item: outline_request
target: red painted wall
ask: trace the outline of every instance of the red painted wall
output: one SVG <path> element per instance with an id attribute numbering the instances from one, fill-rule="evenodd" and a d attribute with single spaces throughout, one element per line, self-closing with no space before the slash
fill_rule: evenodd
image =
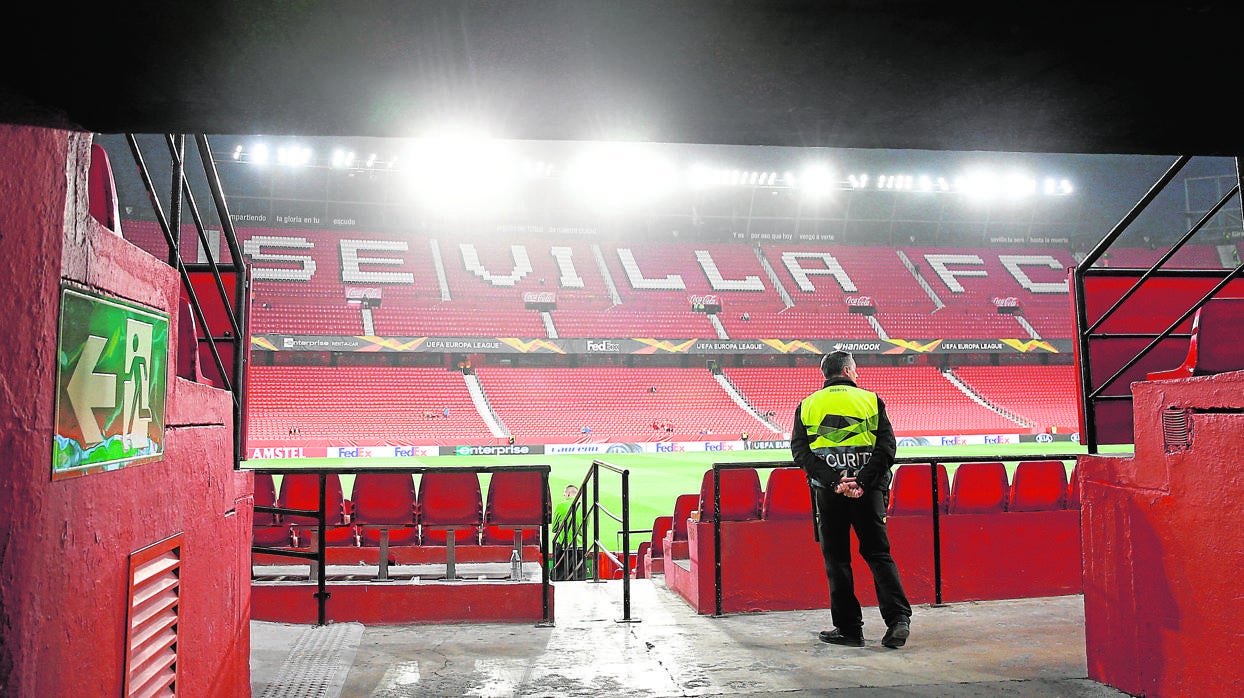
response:
<path id="1" fill-rule="evenodd" d="M 1134 383 L 1136 457 L 1085 456 L 1080 461 L 1087 649 L 1089 677 L 1134 695 L 1223 696 L 1244 694 L 1244 648 L 1239 629 L 1244 623 L 1244 584 L 1239 576 L 1244 567 L 1244 473 L 1239 460 L 1244 448 L 1244 371 L 1210 377 Z M 1189 415 L 1191 442 L 1188 447 L 1163 444 L 1162 414 L 1170 407 L 1195 410 Z"/>
<path id="2" fill-rule="evenodd" d="M 170 536 L 183 533 L 177 691 L 186 696 L 249 696 L 249 539 L 253 485 L 250 474 L 233 471 L 230 397 L 227 393 L 174 378 L 175 355 L 169 361 L 165 454 L 162 461 L 56 481 L 50 479 L 54 419 L 59 285 L 63 276 L 105 293 L 166 310 L 174 333 L 179 280 L 175 271 L 96 223 L 88 214 L 87 185 L 90 139 L 86 134 L 0 125 L 0 254 L 0 313 L 7 329 L 0 358 L 0 554 L 0 695 L 33 696 L 119 695 L 124 682 L 125 636 L 129 554 Z M 115 166 L 129 157 L 111 153 Z"/>

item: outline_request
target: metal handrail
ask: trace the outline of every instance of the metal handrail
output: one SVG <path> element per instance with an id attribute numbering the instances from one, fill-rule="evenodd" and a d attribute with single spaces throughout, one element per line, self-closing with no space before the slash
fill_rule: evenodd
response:
<path id="1" fill-rule="evenodd" d="M 327 475 L 355 474 L 372 472 L 421 474 L 444 472 L 462 473 L 535 472 L 541 473 L 541 536 L 540 559 L 542 594 L 542 619 L 540 625 L 552 625 L 549 568 L 549 475 L 551 471 L 550 465 L 511 465 L 507 466 L 373 466 L 261 467 L 249 468 L 254 472 L 274 475 L 303 474 L 318 474 L 318 507 L 316 511 L 264 506 L 254 506 L 256 512 L 292 514 L 317 517 L 317 545 L 314 551 L 299 551 L 282 548 L 252 545 L 252 552 L 313 560 L 317 567 L 317 590 L 314 596 L 317 603 L 317 625 L 326 624 L 326 603 L 331 594 L 327 589 L 326 561 L 327 495 Z"/>
<path id="2" fill-rule="evenodd" d="M 576 563 L 576 571 L 587 562 L 587 551 L 589 547 L 594 555 L 602 553 L 623 571 L 623 617 L 617 622 L 630 623 L 640 621 L 631 617 L 630 561 L 631 557 L 630 542 L 630 505 L 629 470 L 617 467 L 600 460 L 593 460 L 570 506 L 571 511 L 579 509 L 579 516 L 570 515 L 553 532 L 554 537 L 565 536 L 567 540 L 573 540 L 573 547 L 581 552 Z M 621 478 L 621 515 L 615 514 L 600 502 L 600 469 L 618 474 Z M 600 536 L 600 516 L 602 512 L 621 525 L 622 555 L 620 559 L 602 543 Z M 592 583 L 601 583 L 599 564 L 592 564 Z M 587 530 L 589 512 L 591 516 L 592 538 L 589 546 Z M 555 565 L 562 564 L 562 559 L 554 560 Z M 591 503 L 588 502 L 590 492 Z"/>
<path id="3" fill-rule="evenodd" d="M 919 457 L 895 457 L 894 465 L 929 463 L 931 470 L 932 551 L 934 566 L 934 606 L 943 606 L 940 520 L 938 464 L 952 463 L 1032 461 L 1043 460 L 1075 460 L 1079 454 L 1058 454 L 1052 455 L 994 456 L 974 456 L 939 458 Z M 734 469 L 795 467 L 793 460 L 783 461 L 712 463 L 713 489 L 714 601 L 714 616 L 723 616 L 723 600 L 720 501 L 720 471 Z"/>
<path id="4" fill-rule="evenodd" d="M 141 149 L 134 134 L 128 133 L 125 137 L 158 224 L 169 248 L 168 264 L 176 269 L 196 320 L 205 330 L 206 341 L 224 388 L 231 393 L 233 412 L 234 442 L 234 467 L 239 468 L 244 458 L 245 412 L 246 390 L 244 377 L 249 338 L 244 331 L 249 313 L 250 279 L 248 265 L 238 242 L 206 136 L 199 133 L 195 138 L 204 168 L 204 172 L 232 259 L 231 265 L 224 265 L 215 260 L 206 241 L 205 226 L 185 175 L 184 135 L 164 134 L 172 168 L 172 183 L 170 189 L 170 212 L 166 214 L 156 193 L 154 183 Z M 224 366 L 215 342 L 225 340 L 211 336 L 205 315 L 181 254 L 180 243 L 182 200 L 187 201 L 223 306 L 232 328 L 233 360 L 232 379 Z M 221 268 L 231 268 L 237 277 L 234 299 L 229 299 L 221 275 Z"/>
<path id="5" fill-rule="evenodd" d="M 1241 191 L 1241 159 L 1236 157 L 1236 184 L 1193 225 L 1156 261 L 1098 318 L 1090 324 L 1087 315 L 1084 280 L 1086 276 L 1108 273 L 1093 266 L 1190 161 L 1192 156 L 1183 155 L 1178 157 L 1146 193 L 1073 270 L 1072 281 L 1075 287 L 1075 313 L 1078 330 L 1076 340 L 1080 388 L 1083 399 L 1083 429 L 1082 440 L 1091 454 L 1098 451 L 1097 424 L 1094 403 L 1100 400 L 1132 400 L 1131 394 L 1104 394 L 1105 390 L 1139 362 L 1165 339 L 1186 336 L 1174 331 L 1244 271 L 1244 264 L 1240 264 L 1163 331 L 1155 335 L 1147 334 L 1140 338 L 1151 338 L 1150 342 L 1106 380 L 1091 390 L 1092 376 L 1090 344 L 1093 337 L 1114 337 L 1114 335 L 1096 332 L 1106 320 L 1138 291 L 1169 260 Z"/>

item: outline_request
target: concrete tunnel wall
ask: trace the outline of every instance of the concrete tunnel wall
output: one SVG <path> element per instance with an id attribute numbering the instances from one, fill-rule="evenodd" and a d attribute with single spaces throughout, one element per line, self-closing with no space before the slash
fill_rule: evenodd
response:
<path id="1" fill-rule="evenodd" d="M 0 276 L 0 314 L 7 326 L 5 351 L 0 352 L 0 566 L 0 694 L 22 696 L 119 695 L 124 687 L 130 555 L 154 543 L 182 534 L 176 654 L 177 692 L 189 696 L 249 696 L 249 553 L 253 489 L 251 475 L 233 470 L 231 397 L 225 392 L 175 377 L 177 305 L 180 281 L 176 272 L 92 219 L 88 209 L 89 134 L 0 124 L 0 255 L 6 272 Z M 163 458 L 156 461 L 62 479 L 52 477 L 53 436 L 56 432 L 59 302 L 62 282 L 162 311 L 170 316 Z"/>

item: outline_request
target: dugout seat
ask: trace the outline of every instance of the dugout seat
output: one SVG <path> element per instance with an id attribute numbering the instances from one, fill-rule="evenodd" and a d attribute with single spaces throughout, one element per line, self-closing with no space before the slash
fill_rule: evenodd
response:
<path id="1" fill-rule="evenodd" d="M 1011 486 L 1007 510 L 1013 512 L 1060 510 L 1065 508 L 1068 485 L 1066 469 L 1061 461 L 1047 460 L 1045 461 L 1021 461 L 1016 468 Z"/>
<path id="2" fill-rule="evenodd" d="M 326 517 L 325 544 L 329 546 L 350 546 L 354 544 L 353 529 L 350 525 L 350 504 L 343 496 L 339 475 L 335 473 L 328 473 L 325 477 L 325 509 Z M 283 475 L 278 500 L 278 507 L 314 511 L 319 507 L 319 475 L 314 473 L 288 473 Z M 316 542 L 318 523 L 313 516 L 283 514 L 282 520 L 290 524 L 296 547 L 305 548 L 313 546 Z"/>
<path id="3" fill-rule="evenodd" d="M 416 515 L 417 495 L 412 475 L 408 473 L 363 472 L 356 476 L 351 497 L 356 540 L 359 545 L 366 547 L 380 546 L 381 532 L 388 530 L 388 545 L 418 545 L 419 533 Z"/>
<path id="4" fill-rule="evenodd" d="M 647 570 L 650 568 L 645 564 L 649 557 L 648 552 L 651 546 L 651 541 L 644 541 L 639 544 L 636 552 L 635 579 L 648 578 Z"/>
<path id="5" fill-rule="evenodd" d="M 671 519 L 671 527 L 665 538 L 664 550 L 666 559 L 685 559 L 689 557 L 689 545 L 688 540 L 689 518 L 699 505 L 700 494 L 690 493 L 677 496 Z"/>
<path id="6" fill-rule="evenodd" d="M 488 489 L 484 512 L 483 544 L 488 545 L 538 545 L 540 529 L 543 523 L 551 521 L 551 496 L 543 476 L 540 472 L 528 471 L 501 472 L 492 473 Z"/>
<path id="7" fill-rule="evenodd" d="M 289 525 L 282 523 L 280 515 L 272 513 L 255 511 L 253 518 L 253 545 L 265 547 L 289 547 L 293 542 Z M 274 478 L 270 473 L 255 472 L 254 477 L 254 506 L 276 506 L 277 493 Z"/>
<path id="8" fill-rule="evenodd" d="M 118 200 L 113 173 L 107 153 L 101 145 L 94 143 L 90 147 L 91 155 L 88 176 L 88 203 L 90 215 L 104 227 L 118 235 L 122 235 Z"/>
<path id="9" fill-rule="evenodd" d="M 1078 480 L 1078 465 L 1072 469 L 1069 479 L 1065 508 L 1070 509 L 1081 509 L 1081 498 Z"/>
<path id="10" fill-rule="evenodd" d="M 1009 495 L 1008 477 L 1004 466 L 1001 462 L 961 463 L 956 470 L 952 485 L 949 514 L 962 514 L 1000 513 L 1005 511 Z"/>
<path id="11" fill-rule="evenodd" d="M 888 515 L 894 516 L 911 515 L 931 515 L 931 491 L 932 487 L 931 470 L 929 464 L 907 463 L 898 466 L 895 470 L 891 487 Z M 938 505 L 941 513 L 947 513 L 949 508 L 950 487 L 947 469 L 940 462 L 936 467 L 938 475 Z"/>
<path id="12" fill-rule="evenodd" d="M 179 300 L 178 309 L 178 319 L 176 343 L 177 359 L 177 375 L 188 380 L 213 385 L 211 381 L 206 379 L 202 373 L 199 357 L 199 343 L 197 325 L 189 299 L 183 295 Z"/>
<path id="13" fill-rule="evenodd" d="M 446 546 L 451 538 L 455 545 L 477 545 L 483 520 L 483 501 L 478 475 L 473 472 L 454 472 L 434 471 L 421 474 L 418 490 L 418 519 L 421 529 L 421 540 L 423 545 Z"/>
<path id="14" fill-rule="evenodd" d="M 806 475 L 801 468 L 788 467 L 771 470 L 763 499 L 762 518 L 766 520 L 784 520 L 799 519 L 810 520 L 812 515 L 811 494 Z"/>
<path id="15" fill-rule="evenodd" d="M 664 561 L 665 551 L 664 544 L 667 533 L 671 530 L 673 518 L 671 515 L 655 516 L 653 523 L 653 529 L 648 547 L 641 556 L 640 564 L 644 567 L 645 576 L 650 578 L 654 575 L 664 573 Z"/>
<path id="16" fill-rule="evenodd" d="M 721 513 L 720 517 L 722 521 L 737 521 L 756 520 L 760 518 L 762 503 L 762 491 L 758 471 L 754 468 L 707 470 L 703 475 L 699 499 L 700 521 L 712 521 L 714 512 L 714 472 L 720 473 L 721 480 L 720 491 Z"/>
<path id="17" fill-rule="evenodd" d="M 1157 380 L 1207 375 L 1244 369 L 1244 353 L 1239 350 L 1244 341 L 1244 298 L 1213 298 L 1195 312 L 1187 354 L 1182 364 L 1174 369 L 1147 373 L 1147 380 Z"/>

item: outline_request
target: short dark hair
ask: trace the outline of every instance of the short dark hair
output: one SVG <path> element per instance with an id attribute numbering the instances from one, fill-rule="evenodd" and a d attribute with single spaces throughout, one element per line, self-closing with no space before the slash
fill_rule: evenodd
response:
<path id="1" fill-rule="evenodd" d="M 835 376 L 845 375 L 846 367 L 854 361 L 851 352 L 838 350 L 824 355 L 821 361 L 820 366 L 822 373 L 825 378 L 829 378 Z"/>

